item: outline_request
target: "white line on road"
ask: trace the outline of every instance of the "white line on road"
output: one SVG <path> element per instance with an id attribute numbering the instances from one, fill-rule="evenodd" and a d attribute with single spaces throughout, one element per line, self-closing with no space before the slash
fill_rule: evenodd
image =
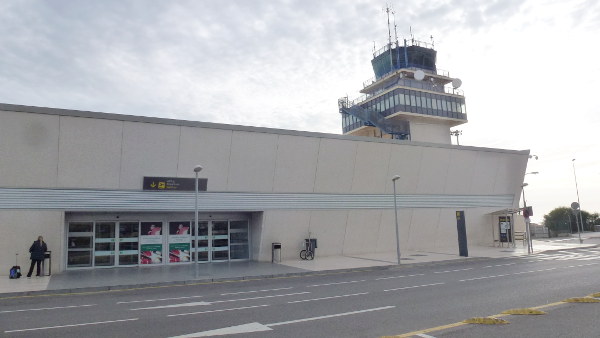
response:
<path id="1" fill-rule="evenodd" d="M 284 290 L 293 289 L 293 287 L 285 287 L 287 288 L 268 289 L 263 290 L 245 291 L 241 292 L 225 293 L 219 294 L 222 296 L 229 295 L 233 295 L 249 293 L 268 292 L 273 291 L 277 291 Z"/>
<path id="2" fill-rule="evenodd" d="M 466 271 L 474 269 L 472 268 L 466 268 L 464 269 L 458 269 L 454 270 L 440 271 L 434 272 L 435 274 L 446 273 L 453 272 Z"/>
<path id="3" fill-rule="evenodd" d="M 14 330 L 4 331 L 4 333 L 22 332 L 29 331 L 52 329 L 70 327 L 84 326 L 91 325 L 95 325 L 113 323 L 119 322 L 134 321 L 138 320 L 140 318 L 132 318 L 130 319 L 126 319 L 109 321 L 95 322 L 86 323 L 74 324 L 55 326 L 26 329 Z"/>
<path id="4" fill-rule="evenodd" d="M 424 338 L 437 338 L 435 337 L 430 335 L 424 334 L 417 334 L 416 336 Z"/>
<path id="5" fill-rule="evenodd" d="M 208 313 L 221 312 L 239 310 L 256 308 L 263 307 L 267 307 L 270 305 L 258 305 L 254 306 L 251 306 L 234 308 L 224 309 L 217 310 L 203 311 L 188 313 L 177 314 L 167 315 L 167 317 L 183 316 L 187 315 L 191 315 Z"/>
<path id="6" fill-rule="evenodd" d="M 184 297 L 167 298 L 159 299 L 139 300 L 131 301 L 127 301 L 117 302 L 117 304 L 127 304 L 132 303 L 151 302 L 161 301 L 172 300 L 186 299 L 195 298 L 199 298 L 204 296 L 186 296 Z"/>
<path id="7" fill-rule="evenodd" d="M 409 289 L 424 287 L 431 286 L 446 284 L 442 282 L 440 283 L 425 284 L 423 285 L 411 286 L 398 288 L 382 290 L 386 292 L 389 291 L 393 291 Z"/>
<path id="8" fill-rule="evenodd" d="M 378 278 L 375 280 L 383 280 L 399 278 L 412 277 L 418 276 L 422 276 L 425 274 L 415 274 L 411 275 L 406 275 L 398 276 L 386 277 Z"/>
<path id="9" fill-rule="evenodd" d="M 358 281 L 353 281 L 337 282 L 333 283 L 321 284 L 309 285 L 305 287 L 312 287 L 327 286 L 344 284 L 355 283 L 364 282 L 367 280 L 356 280 Z"/>
<path id="10" fill-rule="evenodd" d="M 279 323 L 265 324 L 266 326 L 270 327 L 290 324 L 303 322 L 317 320 L 337 317 L 350 315 L 368 312 L 384 310 L 388 309 L 395 308 L 395 306 L 387 306 L 383 307 L 361 310 L 355 311 L 336 314 L 308 318 L 288 321 L 280 322 Z"/>
<path id="11" fill-rule="evenodd" d="M 363 295 L 369 294 L 369 292 L 365 292 L 363 293 L 349 294 L 345 295 L 333 296 L 318 298 L 304 300 L 292 301 L 287 302 L 290 304 L 297 303 L 314 301 L 332 299 L 346 297 L 354 296 Z"/>
<path id="12" fill-rule="evenodd" d="M 46 308 L 27 309 L 15 310 L 10 310 L 0 311 L 0 313 L 12 313 L 17 312 L 36 311 L 46 310 L 63 309 L 72 308 L 85 307 L 89 307 L 97 305 L 95 304 L 89 304 L 87 305 L 81 305 L 65 306 Z"/>
<path id="13" fill-rule="evenodd" d="M 504 275 L 500 275 L 486 276 L 473 278 L 461 280 L 458 280 L 461 282 L 477 280 L 486 279 L 492 278 L 503 277 L 511 275 L 512 274 L 502 274 Z"/>
<path id="14" fill-rule="evenodd" d="M 494 265 L 484 266 L 483 268 L 499 267 L 504 266 L 508 266 L 516 264 L 515 262 L 511 263 L 503 264 Z"/>
<path id="15" fill-rule="evenodd" d="M 144 310 L 155 309 L 168 308 L 187 307 L 198 306 L 211 305 L 217 303 L 221 303 L 230 302 L 252 300 L 269 298 L 280 297 L 298 295 L 310 293 L 311 292 L 297 292 L 299 293 L 282 294 L 278 295 L 274 295 L 255 297 L 245 298 L 239 299 L 223 300 L 207 302 L 199 302 L 185 303 L 169 305 L 150 307 L 139 308 L 129 309 L 133 311 L 140 310 Z"/>
<path id="16" fill-rule="evenodd" d="M 170 338 L 189 338 L 210 336 L 245 333 L 256 332 L 271 331 L 273 326 L 277 326 L 297 323 L 316 320 L 331 318 L 376 311 L 384 310 L 394 308 L 396 306 L 387 306 L 385 307 L 375 308 L 355 311 L 343 313 L 321 316 L 288 321 L 269 324 L 263 324 L 256 322 L 207 331 L 200 332 L 172 337 Z"/>

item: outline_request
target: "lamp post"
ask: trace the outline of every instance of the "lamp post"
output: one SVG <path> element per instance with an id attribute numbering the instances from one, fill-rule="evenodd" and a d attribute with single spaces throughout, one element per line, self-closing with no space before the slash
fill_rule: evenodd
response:
<path id="1" fill-rule="evenodd" d="M 400 260 L 401 256 L 400 255 L 399 234 L 398 218 L 397 211 L 396 189 L 396 181 L 401 178 L 400 177 L 399 175 L 395 175 L 392 179 L 393 184 L 394 198 L 395 223 L 396 237 L 397 258 L 397 264 L 400 264 Z"/>
<path id="2" fill-rule="evenodd" d="M 204 168 L 200 165 L 196 165 L 193 170 L 194 170 L 195 174 L 195 226 L 194 224 L 195 230 L 195 249 L 194 247 L 195 255 L 195 263 L 198 263 L 198 253 L 199 255 L 198 248 L 198 192 L 198 173 Z"/>
<path id="3" fill-rule="evenodd" d="M 581 208 L 578 190 L 578 186 L 577 181 L 575 167 L 575 160 L 577 159 L 572 159 L 572 161 L 574 176 L 576 187 L 577 198 L 577 202 L 579 206 L 579 220 L 581 225 L 581 229 L 580 230 L 578 225 L 578 232 L 582 232 L 583 230 L 583 224 L 581 212 Z M 580 243 L 582 243 L 581 237 L 580 239 Z"/>
<path id="4" fill-rule="evenodd" d="M 528 214 L 525 218 L 526 230 L 527 236 L 528 250 L 528 254 L 533 252 L 531 237 L 530 228 L 530 223 L 529 216 Z M 526 213 L 527 208 L 525 196 L 525 187 L 528 186 L 528 183 L 523 183 L 522 186 L 522 191 L 524 207 L 524 214 Z"/>

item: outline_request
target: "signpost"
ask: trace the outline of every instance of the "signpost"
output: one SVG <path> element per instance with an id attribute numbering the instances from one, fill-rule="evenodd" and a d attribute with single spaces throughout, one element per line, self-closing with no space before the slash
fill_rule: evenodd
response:
<path id="1" fill-rule="evenodd" d="M 459 255 L 464 257 L 468 257 L 467 237 L 466 232 L 466 227 L 464 211 L 456 211 L 457 228 L 458 236 L 459 251 Z"/>

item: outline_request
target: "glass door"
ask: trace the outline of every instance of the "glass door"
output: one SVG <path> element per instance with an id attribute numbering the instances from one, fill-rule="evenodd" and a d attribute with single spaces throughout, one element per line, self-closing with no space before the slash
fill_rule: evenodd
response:
<path id="1" fill-rule="evenodd" d="M 92 267 L 92 248 L 94 231 L 93 233 L 93 222 L 71 222 L 68 224 L 67 255 L 67 267 Z"/>
<path id="2" fill-rule="evenodd" d="M 119 237 L 117 251 L 119 252 L 117 265 L 134 265 L 138 264 L 139 258 L 139 222 L 120 222 L 118 235 Z"/>
<path id="3" fill-rule="evenodd" d="M 230 221 L 230 228 L 229 232 L 230 238 L 230 260 L 243 259 L 249 259 L 249 223 L 246 219 L 242 221 Z"/>
<path id="4" fill-rule="evenodd" d="M 193 250 L 192 258 L 195 263 L 196 259 L 196 253 L 198 256 L 198 262 L 209 262 L 209 221 L 198 221 L 198 245 L 196 249 L 195 227 L 192 226 L 192 238 L 191 238 Z M 194 222 L 191 223 L 194 224 Z"/>
<path id="5" fill-rule="evenodd" d="M 211 261 L 224 261 L 229 260 L 229 230 L 228 221 L 212 221 L 211 232 L 211 244 L 212 250 Z"/>
<path id="6" fill-rule="evenodd" d="M 115 255 L 116 223 L 114 222 L 97 222 L 95 225 L 94 254 L 94 266 L 113 266 L 116 264 Z"/>

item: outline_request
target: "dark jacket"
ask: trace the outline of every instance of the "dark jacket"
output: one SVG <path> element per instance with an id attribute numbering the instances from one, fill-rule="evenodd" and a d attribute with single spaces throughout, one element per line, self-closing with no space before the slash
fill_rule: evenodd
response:
<path id="1" fill-rule="evenodd" d="M 44 260 L 45 252 L 47 251 L 47 247 L 46 243 L 42 241 L 41 246 L 39 241 L 34 241 L 28 252 L 32 253 L 30 259 L 35 260 Z"/>

